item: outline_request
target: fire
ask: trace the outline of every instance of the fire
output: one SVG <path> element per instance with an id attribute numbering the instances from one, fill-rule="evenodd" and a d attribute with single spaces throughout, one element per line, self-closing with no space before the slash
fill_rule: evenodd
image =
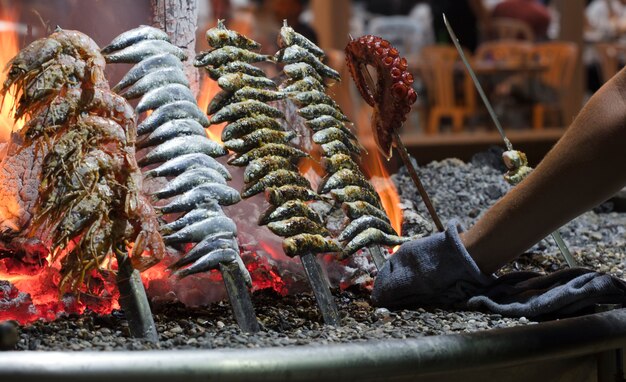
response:
<path id="1" fill-rule="evenodd" d="M 197 100 L 199 106 L 201 110 L 206 111 L 209 103 L 217 93 L 221 90 L 216 81 L 212 80 L 205 75 L 203 75 L 201 83 L 201 88 L 198 95 Z M 225 122 L 221 124 L 213 125 L 206 129 L 207 134 L 209 138 L 217 142 L 222 143 L 221 137 L 221 133 L 226 124 Z"/>
<path id="2" fill-rule="evenodd" d="M 369 177 L 376 191 L 381 199 L 383 207 L 390 219 L 393 228 L 400 234 L 403 218 L 398 191 L 390 177 L 387 170 L 384 165 L 379 151 L 376 148 L 372 147 L 368 149 L 368 153 L 362 156 L 362 166 Z"/>
<path id="3" fill-rule="evenodd" d="M 0 24 L 5 25 L 5 28 L 0 28 L 0 56 L 0 83 L 4 82 L 6 78 L 6 72 L 4 69 L 8 62 L 16 55 L 19 50 L 18 36 L 16 28 L 18 17 L 18 13 L 16 9 L 6 8 L 0 8 Z M 20 129 L 23 122 L 18 120 L 19 124 L 15 123 L 12 114 L 15 104 L 15 95 L 8 94 L 0 105 L 0 142 L 4 142 L 8 141 L 11 133 L 14 129 Z"/>

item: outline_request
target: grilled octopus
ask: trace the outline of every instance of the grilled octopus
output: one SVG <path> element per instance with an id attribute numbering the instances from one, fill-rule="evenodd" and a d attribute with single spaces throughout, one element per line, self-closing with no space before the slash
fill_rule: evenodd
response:
<path id="1" fill-rule="evenodd" d="M 250 277 L 240 257 L 235 223 L 223 213 L 222 206 L 234 204 L 241 200 L 238 192 L 227 185 L 230 175 L 227 169 L 215 159 L 228 153 L 223 146 L 207 137 L 205 130 L 209 125 L 209 120 L 199 108 L 183 70 L 182 60 L 186 59 L 184 51 L 170 43 L 167 33 L 149 26 L 141 26 L 121 34 L 103 49 L 107 62 L 136 63 L 113 89 L 127 99 L 139 99 L 136 109 L 138 113 L 153 111 L 138 126 L 138 148 L 148 149 L 148 153 L 138 162 L 142 167 L 153 166 L 144 172 L 145 177 L 167 177 L 171 179 L 165 186 L 153 193 L 152 198 L 168 202 L 158 208 L 162 214 L 178 214 L 176 219 L 159 227 L 159 231 L 167 245 L 194 243 L 193 247 L 171 266 L 180 277 L 216 269 L 221 265 L 236 262 L 249 284 Z"/>
<path id="2" fill-rule="evenodd" d="M 284 118 L 283 112 L 267 103 L 286 98 L 286 93 L 278 90 L 276 84 L 265 76 L 265 72 L 252 64 L 272 60 L 272 57 L 254 52 L 261 46 L 256 42 L 225 27 L 221 20 L 216 27 L 208 30 L 206 34 L 211 49 L 197 55 L 194 65 L 205 68 L 210 78 L 217 81 L 222 90 L 210 102 L 207 113 L 211 115 L 210 124 L 228 122 L 222 133 L 225 147 L 236 153 L 228 163 L 237 166 L 245 166 L 243 188 L 240 195 L 245 198 L 265 192 L 271 207 L 259 218 L 259 223 L 267 226 L 274 233 L 283 237 L 283 249 L 288 256 L 339 251 L 338 245 L 326 238 L 328 231 L 324 228 L 318 215 L 307 205 L 307 201 L 319 198 L 305 178 L 299 173 L 296 162 L 307 154 L 289 144 L 295 133 L 286 129 L 280 121 Z"/>
<path id="3" fill-rule="evenodd" d="M 417 99 L 417 95 L 412 86 L 414 80 L 411 74 L 407 69 L 407 59 L 400 56 L 398 52 L 388 41 L 376 36 L 367 35 L 356 39 L 351 40 L 345 48 L 347 64 L 351 74 L 361 95 L 368 104 L 373 107 L 372 122 L 373 131 L 377 146 L 382 154 L 389 159 L 391 154 L 393 140 L 391 132 L 399 128 L 406 119 L 406 115 L 410 112 L 411 106 Z M 368 83 L 367 65 L 371 65 L 376 69 L 377 81 L 376 85 Z"/>
<path id="4" fill-rule="evenodd" d="M 158 223 L 155 212 L 141 191 L 142 183 L 141 175 L 135 159 L 136 116 L 129 104 L 110 90 L 104 74 L 105 62 L 96 43 L 81 32 L 58 29 L 50 36 L 35 41 L 20 51 L 8 64 L 9 73 L 0 93 L 4 96 L 11 88 L 20 95 L 15 112 L 16 119 L 26 117 L 25 127 L 20 131 L 25 145 L 34 145 L 43 157 L 40 183 L 34 214 L 29 224 L 29 235 L 38 237 L 50 246 L 54 261 L 59 258 L 62 264 L 59 288 L 76 290 L 93 271 L 103 269 L 107 259 L 114 251 L 125 248 L 128 242 L 134 243 L 131 254 L 132 263 L 136 268 L 143 270 L 161 259 L 164 253 L 164 243 L 156 230 Z"/>
<path id="5" fill-rule="evenodd" d="M 320 145 L 324 167 L 326 174 L 317 191 L 322 195 L 329 194 L 341 205 L 350 220 L 337 238 L 342 244 L 341 257 L 346 257 L 363 248 L 373 245 L 398 245 L 407 240 L 398 236 L 392 227 L 382 207 L 380 199 L 374 188 L 365 177 L 353 157 L 359 155 L 361 148 L 355 135 L 348 126 L 349 120 L 343 113 L 333 99 L 326 94 L 326 80 L 339 80 L 339 74 L 333 69 L 323 63 L 324 52 L 312 42 L 296 32 L 285 24 L 280 31 L 278 42 L 281 49 L 276 55 L 279 62 L 285 64 L 283 71 L 288 79 L 280 87 L 299 107 L 298 113 L 306 120 L 306 124 L 313 132 L 313 141 Z"/>

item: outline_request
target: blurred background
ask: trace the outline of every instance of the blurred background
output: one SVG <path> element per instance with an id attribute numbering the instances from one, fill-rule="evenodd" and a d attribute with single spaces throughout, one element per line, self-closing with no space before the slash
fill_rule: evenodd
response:
<path id="1" fill-rule="evenodd" d="M 207 48 L 203 33 L 215 24 L 217 19 L 225 19 L 227 26 L 247 35 L 263 44 L 263 51 L 273 54 L 277 51 L 276 37 L 284 18 L 299 32 L 316 42 L 327 52 L 328 63 L 341 72 L 343 81 L 330 90 L 359 130 L 367 147 L 371 136 L 369 129 L 369 109 L 355 90 L 346 68 L 343 50 L 350 37 L 372 34 L 388 39 L 408 61 L 419 97 L 403 128 L 403 140 L 420 163 L 448 157 L 467 159 L 474 153 L 502 143 L 448 36 L 442 21 L 442 12 L 447 15 L 506 131 L 516 148 L 526 151 L 534 165 L 564 132 L 588 97 L 621 68 L 626 61 L 626 0 L 331 0 L 169 0 L 171 4 L 193 5 L 197 14 L 196 53 Z M 155 8 L 168 1 L 152 0 L 0 0 L 0 65 L 4 65 L 15 53 L 11 44 L 18 48 L 52 31 L 56 25 L 85 32 L 101 46 L 123 31 L 141 24 L 153 24 L 158 14 Z M 207 100 L 217 88 L 200 74 L 199 98 Z M 128 69 L 116 65 L 120 73 L 110 72 L 111 82 Z"/>

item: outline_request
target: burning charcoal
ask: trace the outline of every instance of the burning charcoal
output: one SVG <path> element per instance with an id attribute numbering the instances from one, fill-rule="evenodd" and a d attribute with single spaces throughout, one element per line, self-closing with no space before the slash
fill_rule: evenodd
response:
<path id="1" fill-rule="evenodd" d="M 156 200 L 171 199 L 168 205 L 160 207 L 163 213 L 184 212 L 176 220 L 160 228 L 167 244 L 182 243 L 194 243 L 190 251 L 194 256 L 185 256 L 172 265 L 177 276 L 183 277 L 197 273 L 218 269 L 222 272 L 235 314 L 243 330 L 257 331 L 258 327 L 245 285 L 249 284 L 250 276 L 241 259 L 237 245 L 232 248 L 220 248 L 209 251 L 204 249 L 219 246 L 222 240 L 231 243 L 236 243 L 237 230 L 234 222 L 222 213 L 220 205 L 229 205 L 239 202 L 238 192 L 226 185 L 231 177 L 227 170 L 213 158 L 227 154 L 223 145 L 208 138 L 204 130 L 210 122 L 193 97 L 178 54 L 179 49 L 169 42 L 158 29 L 143 26 L 135 30 L 141 32 L 141 39 L 135 41 L 124 36 L 136 36 L 134 31 L 126 32 L 116 38 L 107 48 L 107 60 L 117 60 L 121 57 L 136 64 L 115 88 L 125 90 L 124 97 L 129 98 L 141 97 L 138 106 L 139 111 L 153 111 L 139 126 L 140 146 L 149 148 L 148 153 L 139 161 L 141 165 L 161 164 L 156 168 L 146 171 L 146 176 L 155 177 L 178 176 L 173 180 L 152 194 Z M 266 59 L 260 55 L 253 56 L 241 51 L 232 51 L 227 47 L 220 48 L 201 54 L 201 62 L 221 62 L 228 58 L 228 54 L 237 54 L 251 62 Z M 158 44 L 171 54 L 164 55 L 149 48 Z M 198 211 L 213 212 L 218 209 L 220 214 L 209 216 Z M 126 45 L 123 50 L 119 50 L 118 45 Z M 232 287 L 243 290 L 231 291 Z M 227 40 L 233 36 L 223 35 Z M 125 44 L 115 43 L 128 40 Z M 196 215 L 204 217 L 197 220 Z"/>

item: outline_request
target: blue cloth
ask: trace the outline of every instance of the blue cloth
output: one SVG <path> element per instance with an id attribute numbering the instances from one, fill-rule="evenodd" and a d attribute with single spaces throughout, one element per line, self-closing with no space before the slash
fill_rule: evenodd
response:
<path id="1" fill-rule="evenodd" d="M 571 268 L 545 275 L 532 272 L 513 272 L 497 278 L 493 275 L 486 275 L 481 272 L 461 242 L 458 232 L 463 229 L 454 221 L 450 221 L 446 231 L 402 245 L 380 271 L 375 281 L 372 298 L 375 305 L 395 309 L 422 306 L 469 309 L 484 309 L 507 316 L 535 318 L 568 316 L 587 310 L 600 303 L 626 304 L 626 283 L 618 278 L 583 268 Z"/>

